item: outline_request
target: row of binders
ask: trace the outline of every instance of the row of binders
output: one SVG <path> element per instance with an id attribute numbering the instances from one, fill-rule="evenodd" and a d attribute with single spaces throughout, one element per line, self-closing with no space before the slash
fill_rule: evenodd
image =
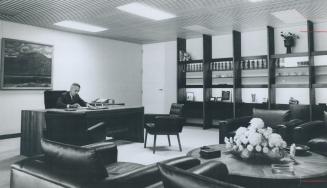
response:
<path id="1" fill-rule="evenodd" d="M 264 69 L 268 68 L 268 64 L 266 59 L 255 59 L 253 60 L 242 60 L 240 65 L 242 70 L 251 69 Z M 234 62 L 232 61 L 221 61 L 217 62 L 214 62 L 210 63 L 210 69 L 213 71 L 224 71 L 233 70 L 234 68 Z M 186 71 L 189 72 L 196 72 L 203 71 L 203 64 L 201 63 L 192 63 L 186 65 Z"/>
<path id="2" fill-rule="evenodd" d="M 241 68 L 242 70 L 251 69 L 264 69 L 268 68 L 268 64 L 266 59 L 256 59 L 252 60 L 247 60 L 241 61 Z"/>

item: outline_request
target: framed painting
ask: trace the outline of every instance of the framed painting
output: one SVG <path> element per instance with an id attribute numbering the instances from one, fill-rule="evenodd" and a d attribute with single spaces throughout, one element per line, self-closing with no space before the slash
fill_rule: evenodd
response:
<path id="1" fill-rule="evenodd" d="M 42 44 L 14 39 L 2 38 L 1 69 L 1 89 L 52 89 L 52 71 L 53 49 L 53 45 Z"/>

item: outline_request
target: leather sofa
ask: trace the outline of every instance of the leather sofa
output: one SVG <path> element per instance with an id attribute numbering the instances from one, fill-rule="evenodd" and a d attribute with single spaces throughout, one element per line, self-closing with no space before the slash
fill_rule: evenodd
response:
<path id="1" fill-rule="evenodd" d="M 123 163 L 117 162 L 117 146 L 111 143 L 100 143 L 80 147 L 80 146 L 69 145 L 43 139 L 41 143 L 44 154 L 25 159 L 12 165 L 11 170 L 10 188 L 31 188 L 40 187 L 44 188 L 81 187 L 85 188 L 90 187 L 95 188 L 108 187 L 132 187 L 134 188 L 151 186 L 158 187 L 162 186 L 158 167 L 155 164 L 146 166 L 130 163 Z M 177 167 L 181 169 L 189 169 L 190 172 L 210 177 L 216 179 L 224 179 L 228 174 L 226 166 L 218 161 L 201 164 L 199 160 L 191 157 L 181 157 L 163 161 L 161 163 L 171 166 Z"/>
<path id="2" fill-rule="evenodd" d="M 260 118 L 264 121 L 265 125 L 272 128 L 275 132 L 279 133 L 288 144 L 295 142 L 296 144 L 297 140 L 294 140 L 293 132 L 294 128 L 304 123 L 311 124 L 313 122 L 306 122 L 310 120 L 310 115 L 307 107 L 303 108 L 303 106 L 290 105 L 290 110 L 277 110 L 259 109 L 253 108 L 252 116 L 246 116 L 240 117 L 235 119 L 227 120 L 225 124 L 221 125 L 219 129 L 219 142 L 224 144 L 224 137 L 232 137 L 235 135 L 235 131 L 241 126 L 246 127 L 249 125 L 249 121 L 253 118 Z"/>
<path id="3" fill-rule="evenodd" d="M 297 142 L 301 144 L 305 144 L 309 146 L 311 151 L 327 156 L 327 112 L 324 112 L 324 121 L 316 121 L 309 123 L 303 124 L 299 126 L 297 126 L 294 130 L 294 137 Z"/>

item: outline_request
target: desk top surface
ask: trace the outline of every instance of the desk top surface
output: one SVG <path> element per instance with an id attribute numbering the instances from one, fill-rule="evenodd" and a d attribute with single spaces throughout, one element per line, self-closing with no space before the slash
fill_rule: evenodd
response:
<path id="1" fill-rule="evenodd" d="M 110 111 L 116 111 L 125 110 L 138 109 L 142 109 L 145 107 L 141 106 L 126 106 L 116 105 L 112 105 L 110 106 L 105 107 L 107 108 L 103 108 L 101 107 L 92 109 L 87 107 L 83 107 L 74 109 L 54 109 L 56 108 L 50 109 L 40 109 L 22 110 L 25 111 L 30 111 L 47 112 L 49 111 L 58 112 L 77 113 L 84 113 L 93 112 Z"/>

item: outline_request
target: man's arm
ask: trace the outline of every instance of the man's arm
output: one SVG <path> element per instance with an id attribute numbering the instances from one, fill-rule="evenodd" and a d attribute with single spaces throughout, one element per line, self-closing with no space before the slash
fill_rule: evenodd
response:
<path id="1" fill-rule="evenodd" d="M 87 106 L 87 102 L 85 102 L 82 98 L 81 99 L 79 95 L 77 95 L 77 102 L 80 106 L 85 107 Z"/>

